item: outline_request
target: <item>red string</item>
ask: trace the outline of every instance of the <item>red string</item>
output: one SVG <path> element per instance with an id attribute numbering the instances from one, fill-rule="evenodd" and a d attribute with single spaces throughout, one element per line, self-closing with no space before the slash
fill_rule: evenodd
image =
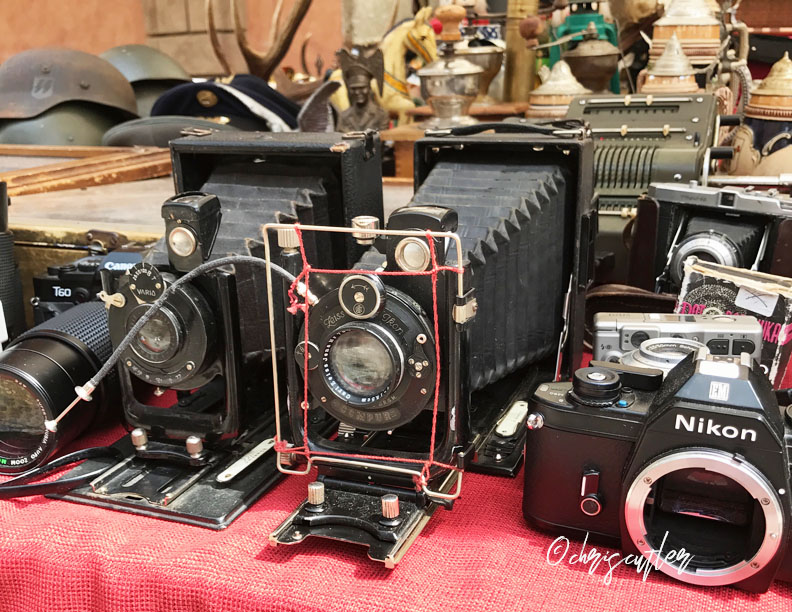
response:
<path id="1" fill-rule="evenodd" d="M 435 461 L 434 454 L 437 426 L 441 369 L 439 338 L 439 323 L 437 289 L 438 273 L 443 271 L 462 273 L 463 269 L 459 267 L 437 265 L 436 250 L 432 231 L 425 231 L 430 248 L 432 267 L 428 270 L 417 272 L 391 271 L 363 271 L 367 274 L 378 276 L 431 276 L 432 285 L 433 318 L 435 346 L 436 371 L 429 455 L 427 460 L 378 455 L 335 452 L 328 451 L 314 452 L 310 450 L 308 436 L 308 375 L 303 375 L 303 401 L 300 407 L 303 412 L 303 446 L 290 448 L 284 440 L 276 440 L 275 452 L 299 454 L 304 456 L 310 461 L 312 455 L 364 460 L 377 460 L 421 465 L 421 477 L 425 480 L 429 479 L 431 466 L 436 466 L 457 471 L 457 466 Z M 308 263 L 304 247 L 302 228 L 296 223 L 294 227 L 297 234 L 303 269 L 288 289 L 289 304 L 288 311 L 295 315 L 299 310 L 304 313 L 304 346 L 308 348 L 309 336 L 309 278 L 311 272 L 326 274 L 351 274 L 362 270 L 342 270 L 314 268 Z M 297 289 L 300 282 L 304 283 L 306 289 L 304 299 L 300 301 Z M 304 349 L 304 373 L 308 373 L 309 351 Z M 418 487 L 423 484 L 415 477 L 413 479 Z"/>

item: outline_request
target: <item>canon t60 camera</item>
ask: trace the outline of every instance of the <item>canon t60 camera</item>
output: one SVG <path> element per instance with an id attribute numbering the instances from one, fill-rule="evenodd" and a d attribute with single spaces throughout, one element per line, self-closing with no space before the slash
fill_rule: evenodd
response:
<path id="1" fill-rule="evenodd" d="M 624 551 L 652 560 L 662 572 L 688 583 L 707 586 L 734 585 L 753 592 L 765 592 L 774 578 L 792 580 L 792 558 L 787 553 L 791 528 L 789 447 L 792 442 L 792 410 L 782 413 L 768 379 L 746 353 L 740 357 L 712 356 L 703 348 L 682 360 L 659 387 L 660 375 L 639 374 L 625 366 L 583 368 L 576 371 L 572 382 L 540 384 L 530 404 L 523 511 L 527 519 L 540 527 L 621 545 Z M 684 566 L 672 560 L 671 550 L 681 558 L 682 548 L 687 554 Z"/>

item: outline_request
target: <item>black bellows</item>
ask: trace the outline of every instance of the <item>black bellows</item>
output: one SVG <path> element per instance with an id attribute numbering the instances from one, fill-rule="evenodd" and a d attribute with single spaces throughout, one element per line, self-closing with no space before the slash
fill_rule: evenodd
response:
<path id="1" fill-rule="evenodd" d="M 463 259 L 469 261 L 472 281 L 478 303 L 478 311 L 471 328 L 470 382 L 473 390 L 479 389 L 528 364 L 534 363 L 555 353 L 563 320 L 558 316 L 566 289 L 560 269 L 565 258 L 563 237 L 568 185 L 570 181 L 560 166 L 509 164 L 500 159 L 497 163 L 441 161 L 434 166 L 414 196 L 411 205 L 436 205 L 456 209 L 459 217 L 459 234 L 464 252 Z"/>

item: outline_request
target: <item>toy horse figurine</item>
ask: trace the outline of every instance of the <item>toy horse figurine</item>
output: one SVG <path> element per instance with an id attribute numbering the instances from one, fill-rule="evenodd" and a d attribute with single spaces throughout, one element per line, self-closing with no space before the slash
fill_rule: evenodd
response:
<path id="1" fill-rule="evenodd" d="M 406 120 L 405 111 L 415 106 L 409 92 L 407 82 L 407 63 L 405 57 L 408 52 L 413 52 L 425 65 L 437 60 L 437 48 L 434 31 L 428 20 L 433 12 L 430 6 L 419 10 L 412 20 L 407 20 L 396 26 L 386 35 L 380 46 L 384 56 L 384 85 L 382 97 L 378 101 L 382 107 L 392 113 L 398 113 L 400 124 Z M 340 112 L 347 109 L 349 105 L 346 89 L 342 86 L 330 100 Z M 342 77 L 340 70 L 336 70 L 330 78 L 341 81 Z"/>

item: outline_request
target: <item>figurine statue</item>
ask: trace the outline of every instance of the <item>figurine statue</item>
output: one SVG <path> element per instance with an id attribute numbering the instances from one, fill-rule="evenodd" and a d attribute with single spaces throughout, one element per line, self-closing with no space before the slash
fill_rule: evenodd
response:
<path id="1" fill-rule="evenodd" d="M 377 104 L 374 98 L 371 85 L 372 78 L 377 82 L 380 96 L 382 95 L 384 72 L 383 54 L 379 48 L 367 55 L 361 53 L 355 55 L 344 48 L 336 53 L 347 91 L 350 107 L 340 113 L 336 127 L 337 131 L 342 132 L 362 131 L 368 129 L 382 130 L 387 128 L 389 124 L 389 114 Z"/>

